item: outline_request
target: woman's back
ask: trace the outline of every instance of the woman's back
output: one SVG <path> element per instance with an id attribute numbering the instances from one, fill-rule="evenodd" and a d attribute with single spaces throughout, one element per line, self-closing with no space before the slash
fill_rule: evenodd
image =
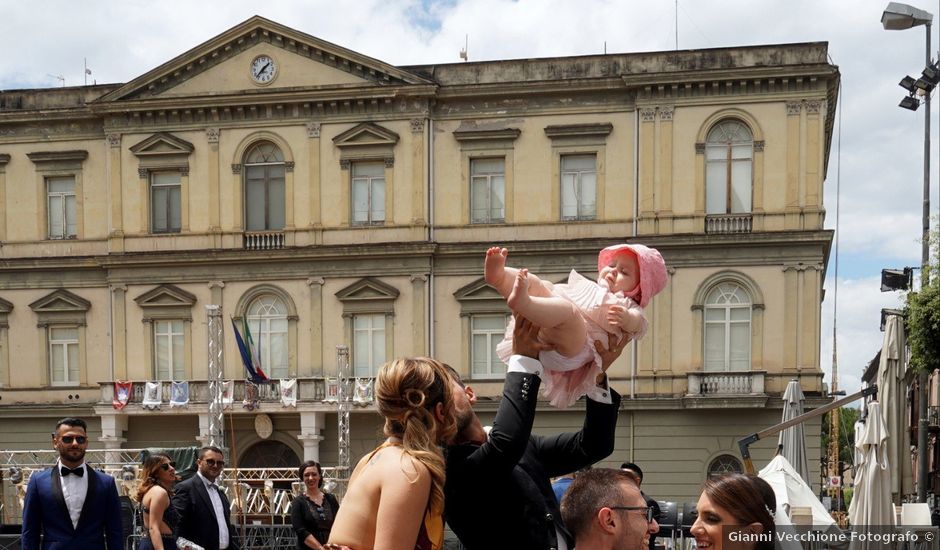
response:
<path id="1" fill-rule="evenodd" d="M 431 487 L 431 476 L 426 466 L 403 451 L 397 441 L 391 439 L 361 460 L 357 465 L 350 479 L 348 491 L 342 503 L 342 513 L 338 514 L 330 535 L 330 543 L 345 545 L 356 550 L 380 549 L 385 550 L 413 550 L 424 527 L 424 521 L 415 521 L 414 518 L 423 518 L 428 507 Z"/>

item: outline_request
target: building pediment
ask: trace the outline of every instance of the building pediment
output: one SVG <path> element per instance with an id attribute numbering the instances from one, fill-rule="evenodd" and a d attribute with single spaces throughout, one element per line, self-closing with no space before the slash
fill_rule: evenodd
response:
<path id="1" fill-rule="evenodd" d="M 39 313 L 78 312 L 84 312 L 91 308 L 91 302 L 65 289 L 59 289 L 33 302 L 29 306 L 34 312 Z"/>
<path id="2" fill-rule="evenodd" d="M 190 308 L 195 304 L 197 300 L 196 296 L 174 285 L 168 284 L 163 284 L 133 299 L 141 308 L 164 307 L 177 307 Z"/>
<path id="3" fill-rule="evenodd" d="M 0 297 L 0 314 L 10 313 L 14 307 L 12 303 Z"/>
<path id="4" fill-rule="evenodd" d="M 394 301 L 399 296 L 400 292 L 395 288 L 388 284 L 373 278 L 369 277 L 360 280 L 342 289 L 336 293 L 336 298 L 342 302 L 369 301 L 369 302 L 382 301 Z"/>
<path id="5" fill-rule="evenodd" d="M 211 96 L 318 88 L 346 88 L 427 84 L 432 82 L 383 62 L 322 40 L 261 17 L 255 16 L 146 73 L 98 99 L 95 103 L 163 98 Z M 277 70 L 270 81 L 260 83 L 251 79 L 251 62 L 260 56 L 269 56 Z"/>
<path id="6" fill-rule="evenodd" d="M 391 130 L 370 122 L 359 124 L 348 130 L 336 136 L 333 140 L 335 145 L 340 148 L 376 146 L 394 146 L 399 140 L 399 135 Z"/>
<path id="7" fill-rule="evenodd" d="M 194 146 L 189 142 L 165 132 L 159 132 L 130 147 L 131 152 L 140 157 L 163 157 L 175 155 L 188 155 L 194 150 Z"/>
<path id="8" fill-rule="evenodd" d="M 503 300 L 502 296 L 497 292 L 495 288 L 489 285 L 482 277 L 462 287 L 454 292 L 454 297 L 458 302 L 467 301 L 494 300 Z"/>

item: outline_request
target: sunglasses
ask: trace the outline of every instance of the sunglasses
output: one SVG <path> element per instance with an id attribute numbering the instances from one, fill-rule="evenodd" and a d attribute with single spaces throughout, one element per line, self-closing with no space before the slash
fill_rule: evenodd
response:
<path id="1" fill-rule="evenodd" d="M 632 507 L 628 506 L 608 506 L 607 508 L 614 510 L 641 511 L 643 511 L 646 517 L 647 523 L 653 522 L 654 517 L 654 510 L 652 507 L 646 506 L 639 507 L 635 506 Z"/>
<path id="2" fill-rule="evenodd" d="M 171 467 L 175 469 L 177 463 L 173 462 L 169 462 L 167 463 L 162 463 L 160 466 L 161 469 L 168 472 Z"/>
<path id="3" fill-rule="evenodd" d="M 84 444 L 88 441 L 86 436 L 61 436 L 60 439 L 63 443 L 67 444 L 71 444 L 76 441 L 78 444 Z"/>
<path id="4" fill-rule="evenodd" d="M 226 464 L 224 460 L 203 459 L 206 464 L 211 467 L 222 467 Z"/>

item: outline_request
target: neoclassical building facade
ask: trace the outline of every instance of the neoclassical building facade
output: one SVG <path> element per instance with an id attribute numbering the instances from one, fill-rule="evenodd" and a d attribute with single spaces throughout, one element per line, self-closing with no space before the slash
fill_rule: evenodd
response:
<path id="1" fill-rule="evenodd" d="M 640 242 L 660 249 L 668 264 L 671 281 L 646 311 L 650 331 L 610 369 L 613 386 L 624 395 L 615 452 L 606 463 L 637 462 L 646 469 L 646 487 L 658 497 L 692 501 L 706 475 L 741 467 L 736 440 L 780 421 L 782 391 L 790 379 L 799 380 L 810 408 L 826 401 L 819 360 L 822 290 L 832 234 L 824 228 L 823 190 L 840 78 L 822 43 L 396 67 L 256 16 L 125 84 L 0 91 L 0 449 L 47 449 L 54 420 L 68 415 L 88 418 L 94 447 L 111 449 L 195 445 L 209 437 L 207 305 L 220 306 L 224 321 L 224 377 L 235 381 L 233 403 L 226 415 L 227 442 L 242 465 L 292 465 L 307 457 L 334 466 L 338 451 L 337 404 L 330 400 L 328 379 L 337 375 L 337 346 L 348 346 L 352 373 L 365 386 L 380 364 L 396 356 L 430 354 L 456 367 L 481 396 L 480 414 L 492 419 L 505 367 L 494 356 L 509 310 L 482 278 L 483 252 L 493 244 L 509 247 L 511 263 L 560 282 L 572 268 L 593 277 L 598 249 L 617 242 Z M 261 385 L 254 408 L 241 405 L 248 389 L 231 322 L 249 325 L 264 369 L 272 379 L 297 379 L 297 404 L 282 404 L 276 384 Z M 352 413 L 349 450 L 354 461 L 381 438 L 381 422 L 365 402 Z M 144 383 L 190 381 L 189 404 L 144 406 Z M 584 402 L 567 411 L 542 406 L 535 430 L 541 434 L 578 427 Z M 811 468 L 819 473 L 819 421 L 806 425 Z M 121 410 L 111 404 L 116 381 L 134 381 L 129 403 Z M 757 464 L 770 460 L 775 440 L 753 446 Z"/>

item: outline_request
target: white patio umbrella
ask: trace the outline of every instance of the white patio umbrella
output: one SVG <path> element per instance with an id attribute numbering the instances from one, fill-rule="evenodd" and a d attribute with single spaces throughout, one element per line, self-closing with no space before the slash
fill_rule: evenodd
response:
<path id="1" fill-rule="evenodd" d="M 887 429 L 884 422 L 880 403 L 873 401 L 868 406 L 865 426 L 856 440 L 856 448 L 861 452 L 862 460 L 856 467 L 855 488 L 849 510 L 849 520 L 856 528 L 864 526 L 890 526 L 896 524 L 890 484 L 889 462 L 885 443 L 888 437 Z"/>
<path id="2" fill-rule="evenodd" d="M 905 368 L 904 363 L 905 333 L 902 314 L 887 314 L 878 371 L 878 400 L 881 404 L 882 413 L 888 432 L 886 444 L 889 461 L 898 467 L 891 468 L 890 483 L 891 493 L 896 497 L 906 492 L 905 488 L 912 488 L 913 481 L 908 449 L 910 449 L 909 435 L 903 423 L 905 419 L 903 413 L 906 400 L 906 388 L 903 382 Z"/>
<path id="3" fill-rule="evenodd" d="M 804 481 L 809 481 L 809 472 L 804 435 L 803 424 L 799 423 L 779 433 L 778 444 L 782 446 L 782 455 L 797 473 L 801 476 Z M 791 380 L 786 387 L 783 397 L 784 402 L 782 420 L 784 422 L 803 414 L 804 395 L 797 380 Z"/>
<path id="4" fill-rule="evenodd" d="M 793 507 L 807 507 L 811 509 L 813 520 L 813 524 L 819 531 L 835 524 L 834 520 L 807 483 L 795 470 L 784 456 L 778 454 L 766 467 L 759 471 L 758 476 L 768 482 L 775 494 L 778 511 L 782 511 L 785 515 L 789 514 Z"/>

